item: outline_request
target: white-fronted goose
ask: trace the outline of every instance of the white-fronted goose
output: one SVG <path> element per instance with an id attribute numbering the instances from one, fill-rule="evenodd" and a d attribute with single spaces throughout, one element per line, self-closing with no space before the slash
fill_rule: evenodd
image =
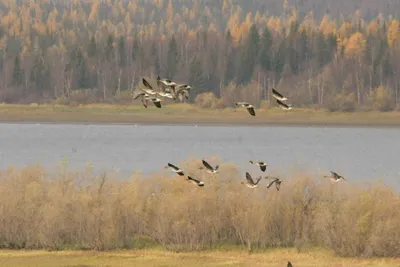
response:
<path id="1" fill-rule="evenodd" d="M 247 171 L 246 173 L 246 184 L 245 182 L 241 182 L 241 183 L 246 185 L 246 186 L 250 188 L 254 188 L 258 187 L 258 184 L 262 178 L 261 175 L 256 181 L 255 183 L 251 176 Z"/>
<path id="2" fill-rule="evenodd" d="M 184 172 L 178 167 L 170 163 L 167 164 L 169 165 L 164 168 L 169 168 L 174 172 L 179 175 L 182 176 L 184 175 Z"/>
<path id="3" fill-rule="evenodd" d="M 187 177 L 189 181 L 201 187 L 205 186 L 204 185 L 204 182 L 201 181 L 191 177 L 192 176 L 189 176 Z"/>
<path id="4" fill-rule="evenodd" d="M 288 99 L 289 98 L 285 97 L 273 88 L 272 89 L 272 96 L 278 100 L 283 101 L 287 101 Z"/>
<path id="5" fill-rule="evenodd" d="M 329 179 L 333 182 L 339 182 L 343 180 L 344 180 L 346 179 L 342 176 L 336 173 L 337 172 L 329 171 L 331 172 L 331 176 L 323 176 L 326 178 L 331 178 Z"/>
<path id="6" fill-rule="evenodd" d="M 266 167 L 269 165 L 264 162 L 260 161 L 254 161 L 250 160 L 249 162 L 252 164 L 254 164 L 260 167 L 261 171 L 264 172 L 265 172 L 266 168 Z"/>
<path id="7" fill-rule="evenodd" d="M 248 111 L 250 115 L 254 116 L 256 115 L 255 113 L 254 106 L 246 102 L 235 102 L 236 107 L 237 106 L 240 106 L 246 108 Z"/>
<path id="8" fill-rule="evenodd" d="M 275 182 L 275 185 L 278 192 L 280 190 L 280 186 L 282 182 L 279 178 L 272 178 L 271 176 L 271 178 L 267 176 L 267 177 L 264 178 L 268 179 L 272 179 L 272 180 L 267 186 L 267 188 L 270 188 Z"/>
<path id="9" fill-rule="evenodd" d="M 146 93 L 142 92 L 141 93 L 137 93 L 137 94 L 133 96 L 134 101 L 135 100 L 140 97 L 141 97 L 141 100 L 144 107 L 147 108 L 148 102 L 149 101 L 145 98 L 147 98 L 150 96 Z"/>
<path id="10" fill-rule="evenodd" d="M 213 174 L 218 172 L 219 166 L 220 165 L 216 165 L 214 169 L 209 163 L 204 160 L 202 160 L 203 165 L 206 167 L 206 171 L 209 173 Z M 200 169 L 203 169 L 203 167 L 200 167 Z"/>

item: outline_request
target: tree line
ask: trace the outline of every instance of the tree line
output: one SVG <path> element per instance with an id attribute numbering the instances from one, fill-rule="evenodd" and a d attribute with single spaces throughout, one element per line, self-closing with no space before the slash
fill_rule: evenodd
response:
<path id="1" fill-rule="evenodd" d="M 393 110 L 399 100 L 399 81 L 400 23 L 394 16 L 375 15 L 357 10 L 347 16 L 314 15 L 314 11 L 306 13 L 296 1 L 292 4 L 285 0 L 279 11 L 280 15 L 270 15 L 261 0 L 238 4 L 228 0 L 206 3 L 198 0 L 188 1 L 136 1 L 109 0 L 88 2 L 78 1 L 2 1 L 0 9 L 3 15 L 0 21 L 0 101 L 10 103 L 20 103 L 73 100 L 82 103 L 94 101 L 114 102 L 131 100 L 131 92 L 140 85 L 141 77 L 164 77 L 193 85 L 194 96 L 189 101 L 195 101 L 195 95 L 206 93 L 225 100 L 221 105 L 228 106 L 232 98 L 251 99 L 258 105 L 269 102 L 269 91 L 274 87 L 287 94 L 295 105 L 325 107 L 334 110 L 352 111 L 358 108 L 386 110 Z"/>

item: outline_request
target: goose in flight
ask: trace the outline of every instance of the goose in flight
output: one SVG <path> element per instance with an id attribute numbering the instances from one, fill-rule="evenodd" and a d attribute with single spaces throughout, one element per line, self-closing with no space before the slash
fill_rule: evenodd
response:
<path id="1" fill-rule="evenodd" d="M 186 100 L 187 99 L 189 98 L 189 93 L 192 87 L 186 84 L 182 84 L 177 86 L 178 90 L 177 88 L 176 94 L 179 98 L 182 103 L 185 97 Z"/>
<path id="2" fill-rule="evenodd" d="M 254 164 L 260 167 L 261 171 L 264 172 L 265 172 L 266 168 L 266 167 L 269 165 L 264 162 L 260 161 L 254 161 L 250 160 L 249 162 L 252 164 Z"/>
<path id="3" fill-rule="evenodd" d="M 220 165 L 216 165 L 214 169 L 209 163 L 204 160 L 202 160 L 203 165 L 206 167 L 206 171 L 209 173 L 213 174 L 218 172 L 219 166 Z M 200 169 L 203 169 L 203 167 L 200 167 Z"/>
<path id="4" fill-rule="evenodd" d="M 329 171 L 331 172 L 331 176 L 323 176 L 326 178 L 331 178 L 329 179 L 333 182 L 341 182 L 339 181 L 344 180 L 346 179 L 342 176 L 336 173 L 337 172 Z"/>
<path id="5" fill-rule="evenodd" d="M 189 181 L 201 187 L 205 186 L 204 185 L 204 182 L 201 181 L 197 179 L 193 178 L 190 176 L 187 177 Z"/>
<path id="6" fill-rule="evenodd" d="M 258 183 L 259 183 L 262 177 L 260 176 L 256 181 L 255 183 L 251 176 L 247 171 L 246 174 L 246 184 L 245 182 L 241 182 L 241 183 L 246 185 L 246 186 L 250 188 L 254 188 L 258 187 Z"/>
<path id="7" fill-rule="evenodd" d="M 264 178 L 268 179 L 272 179 L 272 180 L 267 186 L 267 188 L 270 188 L 275 182 L 275 185 L 278 192 L 280 189 L 280 185 L 281 187 L 282 180 L 281 180 L 278 178 L 271 178 L 267 176 L 267 177 Z"/>
<path id="8" fill-rule="evenodd" d="M 282 109 L 286 110 L 290 110 L 292 109 L 292 105 L 288 104 L 286 104 L 282 102 L 279 100 L 277 100 L 278 105 L 281 106 Z"/>
<path id="9" fill-rule="evenodd" d="M 182 176 L 184 175 L 184 172 L 178 167 L 170 163 L 168 163 L 168 165 L 164 168 L 169 168 L 174 172 L 179 175 Z"/>
<path id="10" fill-rule="evenodd" d="M 157 85 L 160 91 L 162 91 L 172 93 L 171 87 L 173 87 L 177 85 L 176 83 L 171 81 L 172 80 L 166 79 L 161 79 L 159 75 L 157 78 Z"/>
<path id="11" fill-rule="evenodd" d="M 141 100 L 144 107 L 147 108 L 148 103 L 147 98 L 150 96 L 146 93 L 142 92 L 141 93 L 137 93 L 137 94 L 133 96 L 134 101 L 135 100 L 140 97 L 141 97 Z"/>
<path id="12" fill-rule="evenodd" d="M 272 96 L 276 99 L 280 101 L 284 101 L 289 100 L 287 99 L 289 98 L 285 97 L 273 88 L 272 89 Z"/>
<path id="13" fill-rule="evenodd" d="M 158 93 L 153 89 L 153 88 L 148 82 L 146 79 L 142 78 L 142 82 L 145 87 L 146 88 L 141 88 L 141 90 L 150 95 L 154 95 Z"/>
<path id="14" fill-rule="evenodd" d="M 235 102 L 236 107 L 237 106 L 240 106 L 246 108 L 248 111 L 250 115 L 254 116 L 256 115 L 255 113 L 254 106 L 246 102 Z"/>

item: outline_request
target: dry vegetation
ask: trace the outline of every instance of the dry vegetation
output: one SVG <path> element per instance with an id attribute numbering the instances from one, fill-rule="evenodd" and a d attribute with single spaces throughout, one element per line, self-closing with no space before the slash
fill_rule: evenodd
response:
<path id="1" fill-rule="evenodd" d="M 94 251 L 64 251 L 60 252 L 32 251 L 16 251 L 4 250 L 0 251 L 0 266 L 27 267 L 33 266 L 48 267 L 62 266 L 77 267 L 97 267 L 101 266 L 108 267 L 129 267 L 133 266 L 138 267 L 165 267 L 169 266 L 178 267 L 197 267 L 212 266 L 247 267 L 259 266 L 278 267 L 285 267 L 289 259 L 295 267 L 308 267 L 312 266 L 325 267 L 363 267 L 367 266 L 372 267 L 392 267 L 399 266 L 400 259 L 378 258 L 346 258 L 334 256 L 331 252 L 318 249 L 314 249 L 306 253 L 297 253 L 295 249 L 271 249 L 265 252 L 250 254 L 236 249 L 212 251 L 194 252 L 186 252 L 176 253 L 163 250 L 144 249 L 142 250 L 127 250 L 100 252 Z"/>
<path id="2" fill-rule="evenodd" d="M 80 172 L 74 172 L 63 166 L 57 172 L 49 172 L 37 165 L 20 169 L 10 168 L 0 173 L 0 249 L 48 249 L 52 250 L 77 249 L 109 250 L 116 249 L 139 249 L 161 247 L 175 251 L 184 251 L 218 249 L 229 247 L 239 247 L 256 251 L 274 248 L 295 248 L 302 253 L 315 246 L 332 250 L 337 256 L 357 256 L 400 257 L 400 200 L 398 192 L 381 184 L 361 185 L 346 183 L 333 185 L 320 177 L 312 177 L 306 174 L 294 173 L 285 179 L 279 192 L 274 189 L 267 190 L 265 186 L 252 190 L 239 183 L 244 179 L 242 173 L 233 164 L 221 162 L 221 173 L 212 178 L 198 170 L 198 160 L 189 160 L 178 164 L 190 173 L 206 182 L 206 187 L 200 188 L 164 169 L 145 177 L 136 172 L 130 179 L 115 179 L 112 174 L 96 176 L 90 168 Z"/>

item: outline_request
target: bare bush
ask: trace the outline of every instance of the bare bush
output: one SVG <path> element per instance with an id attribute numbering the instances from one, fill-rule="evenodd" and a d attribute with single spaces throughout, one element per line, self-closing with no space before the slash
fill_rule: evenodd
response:
<path id="1" fill-rule="evenodd" d="M 366 99 L 368 99 L 368 103 L 374 110 L 383 111 L 391 111 L 395 109 L 396 105 L 395 101 L 389 88 L 386 88 L 382 86 L 379 87 L 374 89 L 373 89 Z"/>
<path id="2" fill-rule="evenodd" d="M 239 183 L 245 178 L 233 164 L 212 160 L 221 164 L 220 173 L 212 176 L 199 170 L 199 160 L 193 159 L 178 164 L 188 173 L 204 181 L 206 185 L 200 188 L 167 170 L 160 171 L 148 176 L 135 175 L 125 180 L 115 179 L 112 174 L 96 175 L 91 171 L 74 172 L 64 168 L 54 175 L 37 165 L 19 169 L 11 168 L 0 173 L 0 247 L 18 249 L 24 248 L 51 249 L 95 249 L 140 248 L 157 245 L 176 250 L 194 250 L 215 248 L 224 245 L 237 245 L 250 250 L 274 247 L 295 247 L 300 251 L 310 246 L 318 246 L 332 249 L 340 256 L 375 256 L 400 257 L 400 201 L 398 193 L 391 188 L 378 184 L 367 187 L 349 183 L 333 184 L 323 178 L 314 178 L 307 175 L 299 175 L 284 181 L 279 192 L 273 188 L 267 189 L 263 180 L 259 188 L 250 189 Z"/>
<path id="3" fill-rule="evenodd" d="M 345 91 L 341 91 L 341 92 L 332 97 L 332 98 L 328 104 L 328 110 L 332 111 L 336 111 L 351 112 L 356 110 L 357 102 L 356 94 L 354 93 L 346 93 Z"/>
<path id="4" fill-rule="evenodd" d="M 195 101 L 195 103 L 198 107 L 203 108 L 220 108 L 222 107 L 221 102 L 222 101 L 213 94 L 215 93 L 209 92 L 205 92 L 207 93 L 202 93 L 196 96 Z"/>

